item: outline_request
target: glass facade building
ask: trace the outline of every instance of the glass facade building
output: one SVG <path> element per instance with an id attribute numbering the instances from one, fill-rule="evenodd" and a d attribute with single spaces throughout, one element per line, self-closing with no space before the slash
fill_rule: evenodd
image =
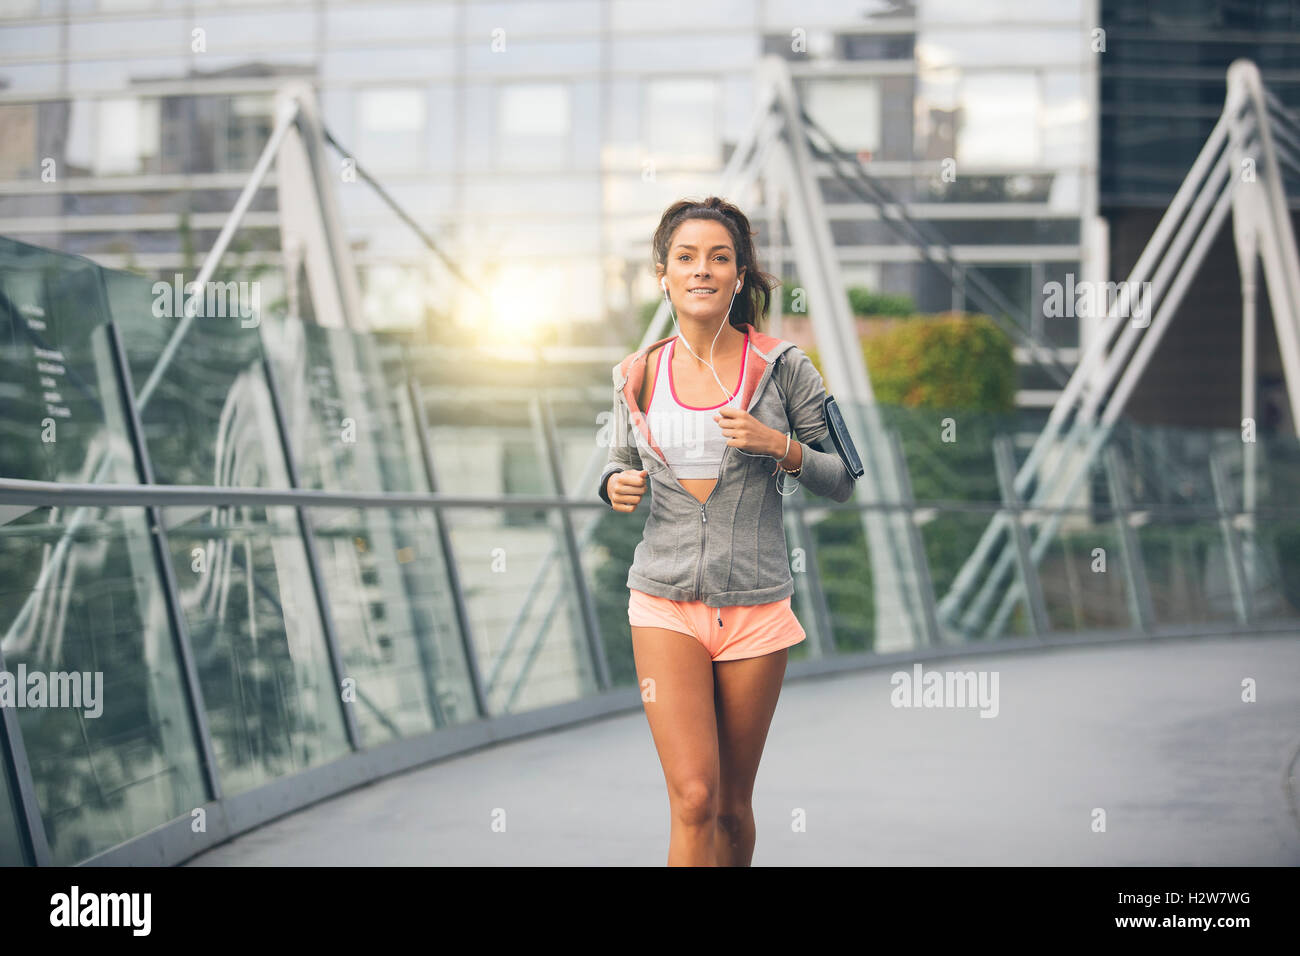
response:
<path id="1" fill-rule="evenodd" d="M 787 59 L 801 100 L 815 121 L 928 227 L 971 277 L 977 273 L 1011 300 L 1021 321 L 1072 364 L 1079 344 L 1077 321 L 1042 318 L 1042 286 L 1080 269 L 1082 224 L 1095 214 L 1093 9 L 1090 0 L 1001 0 L 974 6 L 953 0 L 902 0 L 865 9 L 844 2 L 631 0 L 497 3 L 338 0 L 216 3 L 199 0 L 8 0 L 0 12 L 0 235 L 90 257 L 101 265 L 168 277 L 197 269 L 196 253 L 210 248 L 271 129 L 274 90 L 299 79 L 316 89 L 326 127 L 480 285 L 492 288 L 491 320 L 366 187 L 339 174 L 343 218 L 360 273 L 367 326 L 421 328 L 432 339 L 500 344 L 533 336 L 545 342 L 621 344 L 636 336 L 638 306 L 657 297 L 648 244 L 661 210 L 721 169 L 753 120 L 756 62 L 765 54 Z M 846 282 L 913 296 L 922 310 L 978 309 L 965 287 L 935 272 L 821 162 L 817 168 Z M 267 296 L 282 295 L 274 176 L 243 221 L 236 258 L 241 265 L 267 264 Z M 751 209 L 771 269 L 796 286 L 787 235 Z M 1022 404 L 1049 405 L 1058 388 L 1023 357 Z"/>

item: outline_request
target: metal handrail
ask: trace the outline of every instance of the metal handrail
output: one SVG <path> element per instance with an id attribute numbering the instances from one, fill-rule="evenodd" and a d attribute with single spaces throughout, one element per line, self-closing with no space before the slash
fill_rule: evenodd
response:
<path id="1" fill-rule="evenodd" d="M 357 508 L 363 509 L 448 508 L 482 509 L 486 508 L 561 509 L 607 512 L 608 506 L 594 498 L 539 495 L 469 495 L 440 492 L 346 492 L 311 489 L 277 489 L 224 486 L 72 483 L 0 477 L 0 504 L 42 506 L 52 502 L 96 508 L 153 505 L 163 508 L 190 506 L 244 507 Z M 826 502 L 826 511 L 898 511 L 910 508 L 920 512 L 997 513 L 1007 509 L 1001 500 L 915 498 L 909 506 L 905 500 Z M 1218 518 L 1222 512 L 1217 508 L 1195 503 L 1151 503 L 1133 506 L 1130 511 L 1176 518 Z M 1020 513 L 1033 516 L 1076 515 L 1084 517 L 1126 510 L 1107 505 L 1036 504 L 1025 502 L 1017 506 Z M 1233 514 L 1254 513 L 1282 518 L 1300 517 L 1300 505 L 1261 505 L 1248 510 L 1235 510 Z"/>

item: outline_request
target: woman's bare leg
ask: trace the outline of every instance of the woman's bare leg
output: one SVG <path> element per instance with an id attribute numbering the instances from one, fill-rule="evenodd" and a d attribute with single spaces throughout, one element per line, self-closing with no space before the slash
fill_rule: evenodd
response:
<path id="1" fill-rule="evenodd" d="M 716 865 L 714 844 L 716 824 L 719 768 L 718 741 L 714 707 L 713 664 L 704 646 L 694 636 L 662 628 L 631 626 L 634 657 L 644 708 L 665 776 L 670 806 L 671 826 L 667 865 Z"/>
<path id="2" fill-rule="evenodd" d="M 758 767 L 785 673 L 789 649 L 784 649 L 754 658 L 714 662 L 715 690 L 719 753 L 719 785 L 716 842 L 717 864 L 721 866 L 751 866 L 755 840 L 755 825 L 751 801 Z"/>

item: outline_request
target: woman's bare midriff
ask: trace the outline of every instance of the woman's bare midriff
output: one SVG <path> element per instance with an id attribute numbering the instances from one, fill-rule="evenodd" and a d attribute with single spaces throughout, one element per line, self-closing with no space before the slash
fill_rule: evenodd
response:
<path id="1" fill-rule="evenodd" d="M 721 397 L 712 374 L 705 368 L 706 382 L 713 386 L 712 395 L 707 394 L 707 387 L 703 381 L 686 381 L 680 371 L 674 373 L 673 380 L 678 398 L 690 405 L 702 406 L 716 404 Z M 642 393 L 637 397 L 638 407 L 645 409 L 654 391 L 654 383 L 657 372 L 658 348 L 647 355 L 647 373 L 642 385 Z M 717 482 L 717 478 L 705 479 L 678 478 L 679 483 L 700 502 L 706 501 Z M 738 353 L 733 363 L 717 363 L 718 374 L 722 381 L 735 381 L 739 376 L 743 356 Z"/>
<path id="2" fill-rule="evenodd" d="M 684 488 L 701 502 L 706 501 L 717 482 L 717 479 L 700 479 L 678 478 L 679 482 L 683 485 Z"/>

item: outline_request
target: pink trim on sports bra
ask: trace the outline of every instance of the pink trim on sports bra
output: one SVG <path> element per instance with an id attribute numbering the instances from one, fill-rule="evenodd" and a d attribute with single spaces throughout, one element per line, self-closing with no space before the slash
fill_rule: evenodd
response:
<path id="1" fill-rule="evenodd" d="M 675 350 L 676 336 L 669 345 L 669 385 L 673 400 L 683 408 L 693 410 L 710 410 L 723 407 L 738 394 L 744 379 L 744 373 L 749 347 L 749 335 L 746 331 L 742 355 L 742 362 L 738 382 L 731 399 L 727 399 L 714 406 L 693 406 L 686 404 L 679 399 L 675 391 L 674 380 L 672 372 L 672 355 Z"/>

